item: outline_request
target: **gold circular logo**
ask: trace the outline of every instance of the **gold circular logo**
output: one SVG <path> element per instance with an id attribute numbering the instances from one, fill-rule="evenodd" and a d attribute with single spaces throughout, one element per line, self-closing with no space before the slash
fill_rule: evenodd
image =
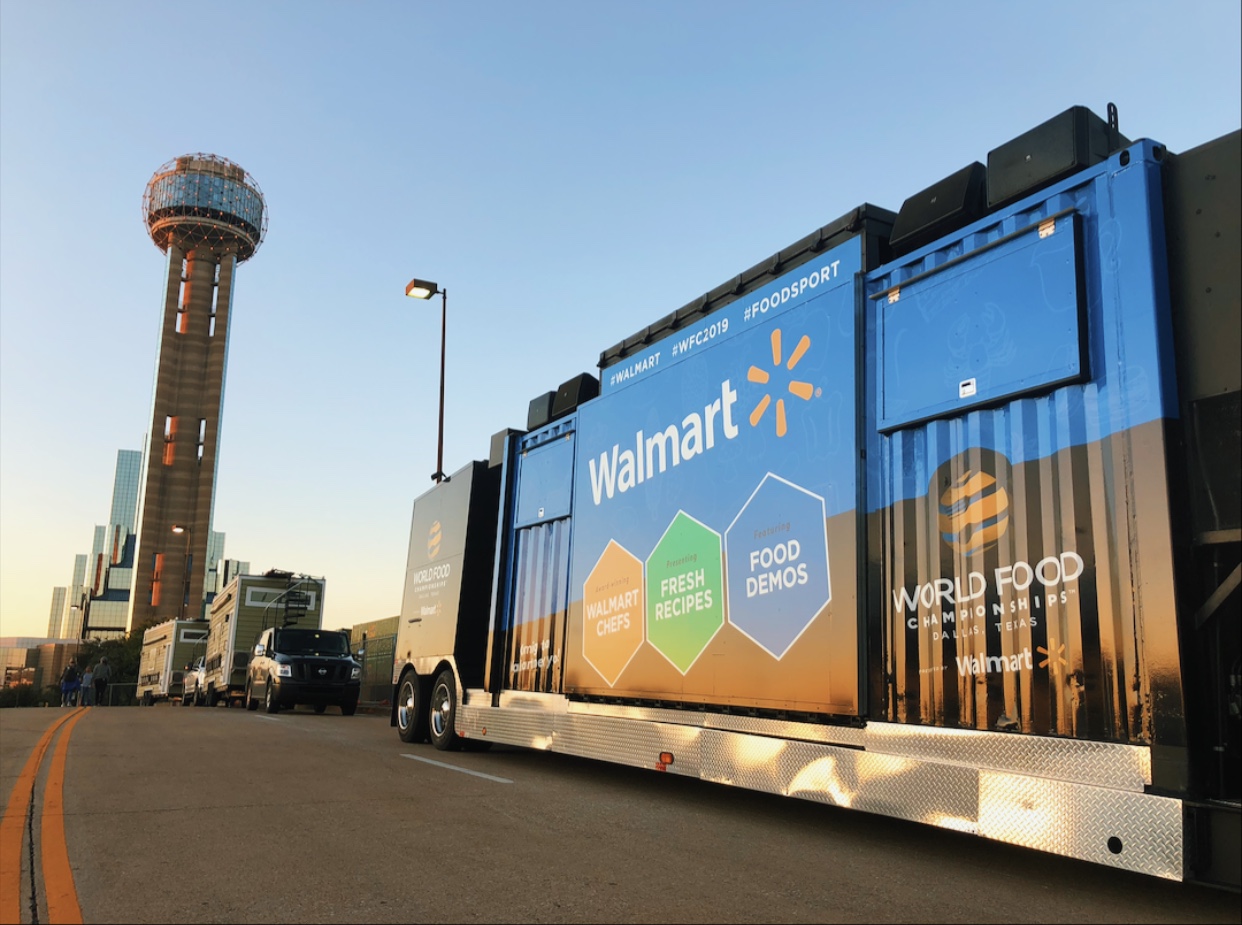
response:
<path id="1" fill-rule="evenodd" d="M 1007 530 L 1009 518 L 1009 495 L 992 474 L 978 469 L 968 469 L 940 494 L 938 523 L 942 539 L 958 553 L 971 556 L 994 546 Z"/>
<path id="2" fill-rule="evenodd" d="M 441 540 L 442 535 L 440 522 L 436 521 L 432 525 L 429 531 L 427 543 L 427 552 L 429 558 L 434 559 L 438 554 L 440 550 Z"/>

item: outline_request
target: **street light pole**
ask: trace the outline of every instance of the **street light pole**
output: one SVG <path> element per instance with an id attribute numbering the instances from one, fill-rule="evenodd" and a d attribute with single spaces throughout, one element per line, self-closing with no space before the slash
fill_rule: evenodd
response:
<path id="1" fill-rule="evenodd" d="M 431 477 L 438 483 L 446 479 L 443 469 L 444 411 L 445 381 L 447 294 L 447 289 L 441 290 L 442 304 L 440 373 L 439 394 L 437 464 L 436 473 Z"/>
<path id="2" fill-rule="evenodd" d="M 406 286 L 406 296 L 426 300 L 437 294 L 441 295 L 442 303 L 439 403 L 437 458 L 437 467 L 431 478 L 437 483 L 449 481 L 449 477 L 443 471 L 444 415 L 446 348 L 447 289 L 440 289 L 437 283 L 415 279 Z"/>
<path id="3" fill-rule="evenodd" d="M 187 605 L 190 594 L 190 555 L 192 527 L 175 524 L 170 527 L 173 533 L 178 534 L 185 533 L 186 541 L 183 562 L 183 592 L 181 604 L 181 620 L 185 619 Z"/>

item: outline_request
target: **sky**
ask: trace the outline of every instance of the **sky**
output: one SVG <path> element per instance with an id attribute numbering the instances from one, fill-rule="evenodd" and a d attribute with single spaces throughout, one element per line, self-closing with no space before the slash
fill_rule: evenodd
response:
<path id="1" fill-rule="evenodd" d="M 159 167 L 184 153 L 214 153 L 242 165 L 265 193 L 268 236 L 236 274 L 214 512 L 227 557 L 325 578 L 325 625 L 342 627 L 399 613 L 413 500 L 429 488 L 436 467 L 441 304 L 405 298 L 410 278 L 433 279 L 448 291 L 444 463 L 447 473 L 488 455 L 491 434 L 525 425 L 530 400 L 597 366 L 600 352 L 865 202 L 889 208 L 1075 104 L 1102 115 L 1115 102 L 1122 133 L 1186 151 L 1242 124 L 1242 6 L 1235 1 L 848 2 L 823 0 L 356 2 L 116 2 L 0 0 L 0 636 L 45 636 L 53 588 L 71 584 L 74 555 L 90 552 L 94 525 L 108 522 L 117 449 L 143 449 L 151 405 L 165 262 L 142 223 L 142 192 Z"/>

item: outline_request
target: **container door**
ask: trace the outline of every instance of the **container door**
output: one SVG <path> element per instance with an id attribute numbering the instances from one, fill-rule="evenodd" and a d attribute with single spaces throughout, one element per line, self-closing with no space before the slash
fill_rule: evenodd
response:
<path id="1" fill-rule="evenodd" d="M 506 602 L 501 608 L 497 642 L 504 659 L 500 674 L 502 690 L 560 693 L 566 624 L 576 418 L 571 417 L 526 439 L 515 461 L 515 505 Z"/>

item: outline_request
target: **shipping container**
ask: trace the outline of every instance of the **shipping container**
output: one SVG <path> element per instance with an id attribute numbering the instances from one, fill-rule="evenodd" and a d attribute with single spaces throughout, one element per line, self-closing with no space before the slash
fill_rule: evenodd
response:
<path id="1" fill-rule="evenodd" d="M 1075 106 L 906 200 L 895 213 L 866 203 L 599 354 L 598 368 L 532 400 L 526 427 L 495 434 L 488 459 L 471 463 L 415 501 L 393 679 L 393 723 L 407 742 L 429 737 L 442 749 L 499 742 L 645 767 L 939 826 L 1140 873 L 1239 888 L 1242 664 L 1239 642 L 1240 458 L 1240 133 L 1174 155 L 1156 141 L 1122 137 L 1113 107 L 1106 120 Z"/>

